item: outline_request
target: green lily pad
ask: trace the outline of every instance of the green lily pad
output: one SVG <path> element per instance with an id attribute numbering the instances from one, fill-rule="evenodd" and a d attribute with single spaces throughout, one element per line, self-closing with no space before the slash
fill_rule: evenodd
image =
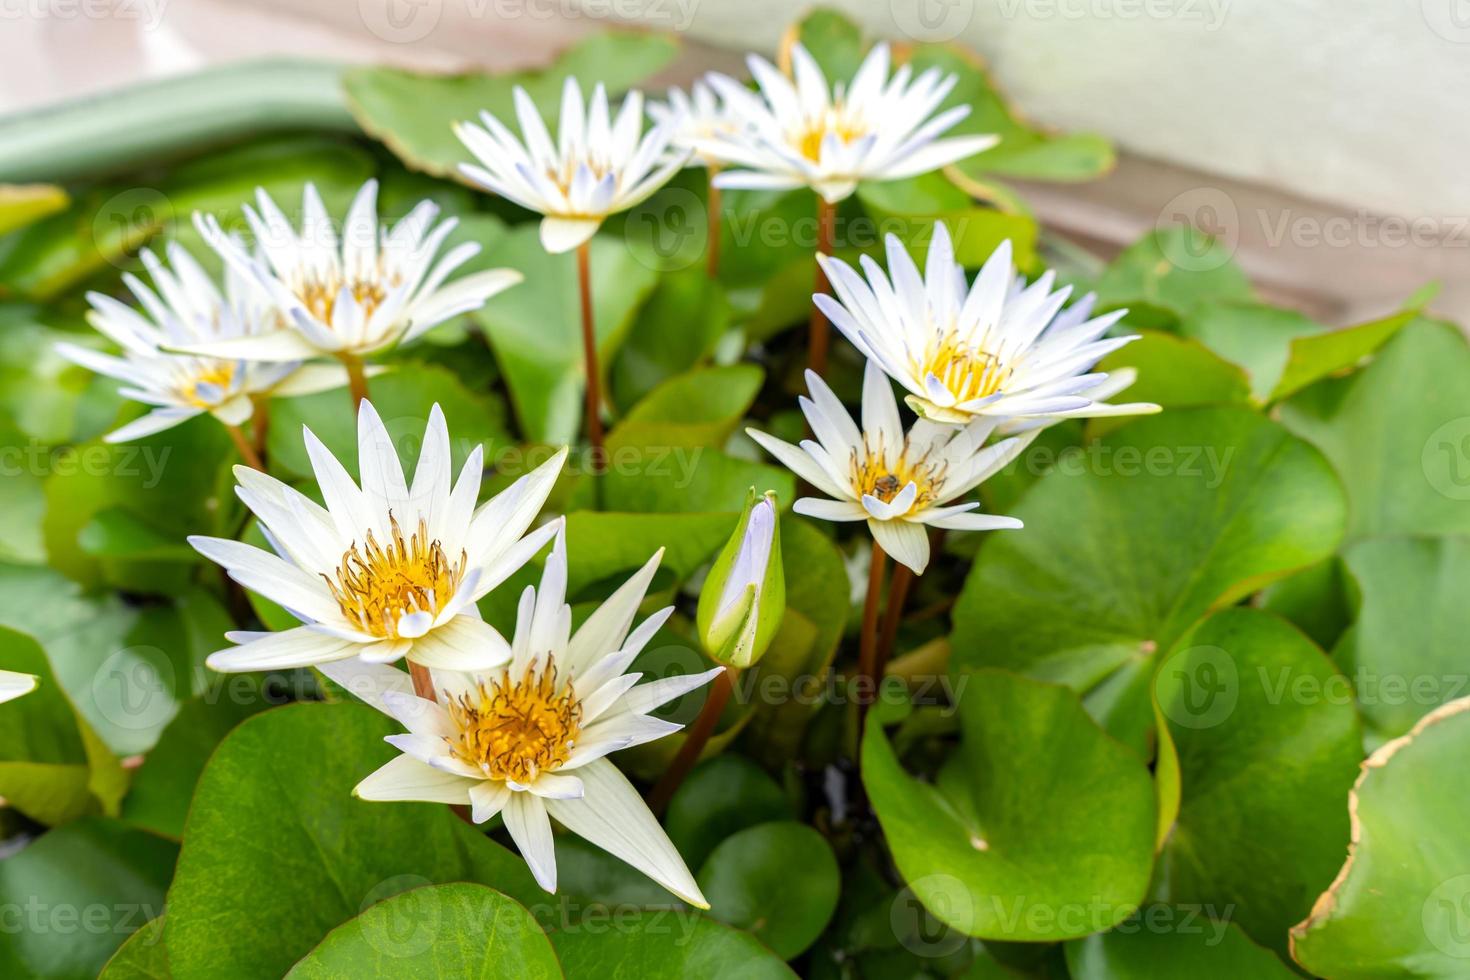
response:
<path id="1" fill-rule="evenodd" d="M 281 975 L 333 929 L 387 897 L 421 885 L 450 881 L 477 881 L 530 903 L 543 896 L 519 857 L 491 842 L 438 803 L 371 803 L 353 798 L 352 787 L 396 754 L 381 738 L 401 728 L 365 705 L 296 704 L 260 714 L 242 723 L 219 745 L 199 781 L 188 817 L 165 929 L 171 968 L 177 979 Z"/>
<path id="2" fill-rule="evenodd" d="M 671 840 L 690 867 L 699 868 L 719 843 L 741 830 L 770 821 L 789 820 L 793 815 L 790 804 L 779 786 L 765 771 L 743 755 L 726 754 L 701 762 L 690 774 L 670 800 L 664 823 Z"/>
<path id="3" fill-rule="evenodd" d="M 1387 317 L 1339 330 L 1301 336 L 1291 341 L 1284 367 L 1270 397 L 1270 401 L 1278 401 L 1292 395 L 1320 379 L 1352 368 L 1383 345 L 1417 317 L 1419 311 L 1411 308 Z"/>
<path id="4" fill-rule="evenodd" d="M 460 121 L 474 121 L 483 109 L 504 120 L 514 119 L 512 92 L 516 85 L 525 88 L 542 113 L 554 117 L 565 77 L 576 76 L 585 86 L 600 80 L 614 97 L 666 66 L 678 53 L 678 41 L 670 34 L 608 30 L 585 37 L 544 69 L 499 75 L 476 72 L 456 75 L 426 74 L 391 68 L 371 67 L 350 70 L 343 76 L 350 110 L 365 132 L 382 142 L 409 167 L 439 177 L 460 180 L 456 165 L 474 159 L 453 133 L 452 125 Z"/>
<path id="5" fill-rule="evenodd" d="M 1345 513 L 1340 486 L 1321 455 L 1277 425 L 1239 406 L 1178 410 L 1136 420 L 1088 446 L 1083 467 L 1057 468 L 1040 479 L 1010 513 L 1026 522 L 1024 533 L 991 536 L 981 549 L 954 610 L 952 672 L 992 665 L 1067 684 L 1087 695 L 1088 708 L 1108 729 L 1147 756 L 1153 721 L 1148 691 L 1157 657 L 1207 611 L 1232 604 L 1267 583 L 1331 554 L 1340 538 Z"/>
<path id="6" fill-rule="evenodd" d="M 562 974 L 550 941 L 527 909 L 491 888 L 467 882 L 419 887 L 391 896 L 331 931 L 316 948 L 298 962 L 285 976 L 299 980 L 348 977 L 371 978 L 496 976 L 511 973 L 526 980 L 561 980 Z"/>
<path id="7" fill-rule="evenodd" d="M 1152 904 L 1141 910 L 1136 919 L 1117 929 L 1069 943 L 1066 948 L 1067 964 L 1072 980 L 1152 980 L 1163 977 L 1189 977 L 1193 980 L 1237 980 L 1248 977 L 1258 980 L 1293 980 L 1297 975 L 1271 952 L 1255 944 L 1232 922 L 1207 918 L 1199 908 Z"/>
<path id="8" fill-rule="evenodd" d="M 178 850 L 177 844 L 106 818 L 92 817 L 52 830 L 0 862 L 0 901 L 11 919 L 0 933 L 0 973 L 8 977 L 39 977 L 86 980 L 95 976 L 126 938 L 163 911 L 165 894 Z"/>
<path id="9" fill-rule="evenodd" d="M 1251 300 L 1253 296 L 1248 280 L 1233 260 L 1231 250 L 1224 244 L 1188 226 L 1177 225 L 1151 231 L 1121 253 L 1099 278 L 1097 288 L 1100 303 L 1108 307 L 1152 307 L 1182 319 L 1201 303 L 1226 300 Z"/>
<path id="10" fill-rule="evenodd" d="M 1291 626 L 1265 612 L 1233 608 L 1213 615 L 1183 637 L 1159 668 L 1155 692 L 1178 761 L 1181 801 L 1177 819 L 1161 850 L 1156 893 L 1177 905 L 1210 906 L 1215 916 L 1237 923 L 1258 943 L 1286 955 L 1286 931 L 1303 916 L 1340 861 L 1348 829 L 1338 805 L 1350 788 L 1361 753 L 1361 732 L 1349 693 L 1350 685 L 1323 654 Z"/>
<path id="11" fill-rule="evenodd" d="M 1470 533 L 1470 373 L 1470 348 L 1455 326 L 1421 319 L 1404 327 L 1364 369 L 1348 377 L 1324 379 L 1280 404 L 1281 423 L 1319 448 L 1333 464 L 1347 489 L 1350 515 L 1349 539 L 1372 535 Z"/>
<path id="12" fill-rule="evenodd" d="M 1195 308 L 1180 324 L 1180 333 L 1197 340 L 1227 360 L 1242 367 L 1249 375 L 1252 395 L 1258 401 L 1265 401 L 1277 387 L 1291 357 L 1292 345 L 1299 339 L 1323 333 L 1327 328 L 1297 312 L 1254 302 L 1230 301 L 1203 304 Z"/>
<path id="13" fill-rule="evenodd" d="M 1096 370 L 1112 372 L 1125 367 L 1138 371 L 1138 380 L 1115 400 L 1158 404 L 1166 410 L 1214 404 L 1245 404 L 1250 398 L 1249 381 L 1243 369 L 1220 356 L 1196 340 L 1144 329 L 1139 339 L 1105 357 Z M 1101 434 L 1128 422 L 1128 417 L 1096 418 L 1088 423 L 1090 434 Z"/>
<path id="14" fill-rule="evenodd" d="M 1464 601 L 1470 577 L 1470 536 L 1434 537 L 1390 536 L 1361 540 L 1345 551 L 1342 558 L 1360 593 L 1356 622 L 1344 635 L 1333 655 L 1355 684 L 1358 703 L 1373 747 L 1409 731 L 1422 716 L 1445 702 L 1470 694 L 1462 639 L 1470 628 L 1470 606 Z"/>
<path id="15" fill-rule="evenodd" d="M 1290 931 L 1293 956 L 1307 971 L 1339 980 L 1398 980 L 1463 977 L 1470 957 L 1467 899 L 1470 894 L 1470 851 L 1461 818 L 1470 800 L 1464 761 L 1470 749 L 1470 699 L 1461 698 L 1426 715 L 1408 735 L 1384 745 L 1366 761 L 1346 803 L 1352 826 L 1348 857 L 1330 886 L 1317 900 L 1308 917 Z"/>
<path id="16" fill-rule="evenodd" d="M 654 291 L 637 316 L 608 373 L 611 398 L 616 405 L 628 409 L 667 382 L 698 366 L 710 356 L 721 336 L 730 328 L 731 306 L 719 283 L 708 278 L 702 268 L 689 268 L 661 276 Z"/>
<path id="17" fill-rule="evenodd" d="M 837 905 L 841 883 L 838 864 L 826 839 L 812 827 L 792 821 L 778 821 L 752 826 L 730 835 L 712 851 L 698 874 L 698 881 L 711 905 L 710 916 L 751 932 L 784 959 L 790 960 L 806 950 L 824 930 Z"/>
<path id="18" fill-rule="evenodd" d="M 1143 899 L 1153 864 L 1156 798 L 1147 768 L 1137 755 L 1099 730 L 1070 690 L 999 671 L 985 670 L 964 676 L 968 683 L 958 701 L 962 732 L 961 747 L 942 769 L 936 786 L 906 775 L 880 726 L 870 716 L 862 748 L 862 780 L 904 880 L 934 916 L 966 934 L 994 940 L 1053 941 L 1084 936 L 1126 919 Z"/>
<path id="19" fill-rule="evenodd" d="M 578 279 L 575 255 L 550 255 L 541 248 L 536 224 L 518 226 L 487 250 L 488 261 L 523 272 L 526 281 L 492 298 L 474 316 L 483 329 L 504 372 L 523 437 L 534 442 L 570 443 L 582 426 L 585 375 Z M 635 316 L 659 280 L 655 271 L 640 263 L 624 244 L 605 235 L 592 239 L 590 263 L 594 322 L 600 367 L 603 371 L 630 330 Z"/>
<path id="20" fill-rule="evenodd" d="M 605 920 L 595 928 L 575 927 L 550 933 L 567 980 L 599 980 L 633 978 L 640 980 L 685 980 L 696 977 L 737 976 L 744 980 L 792 980 L 796 976 L 781 960 L 753 936 L 692 912 L 662 909 L 623 916 L 614 929 Z"/>

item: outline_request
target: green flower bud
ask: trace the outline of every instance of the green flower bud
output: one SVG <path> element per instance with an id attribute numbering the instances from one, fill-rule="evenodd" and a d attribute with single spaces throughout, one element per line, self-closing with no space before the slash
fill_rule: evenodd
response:
<path id="1" fill-rule="evenodd" d="M 753 487 L 738 525 L 714 565 L 703 586 L 697 612 L 697 628 L 707 653 L 719 663 L 741 669 L 751 666 L 763 655 L 779 626 L 785 610 L 785 583 L 780 551 L 779 525 L 775 492 L 758 495 Z"/>

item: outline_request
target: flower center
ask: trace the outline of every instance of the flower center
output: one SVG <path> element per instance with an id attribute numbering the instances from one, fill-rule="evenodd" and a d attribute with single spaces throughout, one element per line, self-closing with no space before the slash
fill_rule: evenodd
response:
<path id="1" fill-rule="evenodd" d="M 823 117 L 807 121 L 804 129 L 798 131 L 791 140 L 792 144 L 803 157 L 814 163 L 820 163 L 822 145 L 828 133 L 835 134 L 842 144 L 849 144 L 867 134 L 869 128 L 854 120 L 845 118 L 840 106 L 831 108 Z"/>
<path id="2" fill-rule="evenodd" d="M 924 359 L 915 363 L 920 379 L 934 374 L 959 403 L 986 397 L 1000 390 L 1011 377 L 1013 368 L 1003 363 L 999 356 L 961 340 L 953 333 L 944 333 L 926 349 Z"/>
<path id="3" fill-rule="evenodd" d="M 298 299 L 320 323 L 332 325 L 336 304 L 342 290 L 345 286 L 357 304 L 363 308 L 363 320 L 369 319 L 386 298 L 386 290 L 380 282 L 373 280 L 357 280 L 346 282 L 336 279 L 322 279 L 308 278 L 294 289 Z"/>
<path id="4" fill-rule="evenodd" d="M 893 467 L 887 466 L 881 444 L 876 451 L 865 445 L 866 453 L 860 460 L 854 452 L 851 463 L 851 483 L 858 495 L 870 494 L 884 503 L 889 503 L 912 481 L 916 486 L 917 493 L 911 510 L 920 509 L 936 498 L 944 480 L 944 466 L 928 462 L 925 458 L 912 461 L 901 455 Z"/>
<path id="5" fill-rule="evenodd" d="M 585 166 L 590 172 L 595 183 L 602 181 L 612 169 L 610 162 L 590 156 L 580 157 L 571 157 L 565 160 L 560 169 L 549 167 L 546 172 L 548 178 L 566 197 L 570 195 L 575 176 L 580 168 Z"/>
<path id="6" fill-rule="evenodd" d="M 230 390 L 233 383 L 238 362 L 221 360 L 199 361 L 200 369 L 185 381 L 179 393 L 184 400 L 195 407 L 207 409 L 218 404 L 226 392 Z"/>
<path id="7" fill-rule="evenodd" d="M 364 632 L 380 638 L 397 638 L 399 617 L 418 611 L 434 613 L 454 595 L 463 578 L 468 556 L 463 550 L 456 563 L 451 563 L 439 541 L 429 541 L 426 520 L 420 517 L 416 532 L 406 539 L 394 517 L 390 514 L 391 537 L 386 546 L 378 544 L 372 531 L 367 532 L 364 545 L 354 544 L 343 556 L 334 578 L 323 575 L 344 616 Z"/>
<path id="8" fill-rule="evenodd" d="M 540 773 L 556 769 L 567 762 L 579 730 L 583 709 L 569 682 L 560 693 L 557 688 L 554 660 L 548 655 L 544 668 L 532 662 L 517 681 L 507 672 L 500 680 L 482 682 L 476 690 L 450 701 L 447 708 L 460 735 L 452 750 L 460 760 L 483 771 L 489 778 L 529 785 Z"/>

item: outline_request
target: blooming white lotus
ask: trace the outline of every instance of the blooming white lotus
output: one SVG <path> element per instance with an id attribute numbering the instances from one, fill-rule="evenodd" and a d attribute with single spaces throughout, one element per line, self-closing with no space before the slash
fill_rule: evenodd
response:
<path id="1" fill-rule="evenodd" d="M 1016 436 L 985 446 L 1000 420 L 979 418 L 965 426 L 944 425 L 921 419 L 905 434 L 890 383 L 880 369 L 870 360 L 864 375 L 861 430 L 822 379 L 812 371 L 805 373 L 811 397 L 799 401 L 816 440 L 806 439 L 798 447 L 751 428 L 746 432 L 799 477 L 832 499 L 799 498 L 792 508 L 800 514 L 828 521 L 866 521 L 875 540 L 888 554 L 920 575 L 929 561 L 930 547 L 925 525 L 952 530 L 1020 529 L 1022 522 L 1010 517 L 974 513 L 979 502 L 951 503 L 1012 461 L 1035 436 Z"/>
<path id="2" fill-rule="evenodd" d="M 588 241 L 606 217 L 640 204 L 668 181 L 687 161 L 688 151 L 668 153 L 676 126 L 672 120 L 643 131 L 643 99 L 639 91 L 628 92 L 614 120 L 604 85 L 595 85 L 588 105 L 575 78 L 568 78 L 564 86 L 555 145 L 534 103 L 523 89 L 515 87 L 514 98 L 521 139 L 487 110 L 480 113 L 483 128 L 467 122 L 457 123 L 454 131 L 478 162 L 460 164 L 460 172 L 474 183 L 544 216 L 539 230 L 543 247 L 550 253 L 568 252 Z"/>
<path id="3" fill-rule="evenodd" d="M 923 276 L 897 236 L 887 236 L 888 273 L 866 256 L 860 259 L 865 277 L 837 258 L 818 256 L 836 296 L 815 295 L 816 305 L 861 352 L 907 390 L 906 401 L 917 414 L 935 421 L 961 424 L 980 416 L 1011 420 L 1007 432 L 1061 418 L 1154 413 L 1160 408 L 1150 403 L 1108 404 L 1102 401 L 1131 384 L 1134 372 L 1087 373 L 1102 356 L 1138 338 L 1102 336 L 1127 312 L 1121 309 L 1092 318 L 1095 296 L 1090 294 L 1064 310 L 1071 287 L 1053 290 L 1054 274 L 1048 270 L 1029 286 L 1016 274 L 1009 241 L 996 248 L 970 287 L 962 266 L 955 261 L 950 236 L 942 223 L 936 222 Z"/>
<path id="4" fill-rule="evenodd" d="M 744 116 L 736 112 L 727 100 L 721 99 L 707 81 L 695 80 L 688 93 L 676 87 L 669 90 L 666 102 L 648 102 L 648 113 L 655 123 L 673 126 L 672 148 L 687 157 L 691 151 L 694 155 L 687 160 L 686 165 L 697 166 L 717 165 L 720 161 L 707 152 L 699 152 L 700 143 L 711 139 L 736 136 L 744 126 Z"/>
<path id="5" fill-rule="evenodd" d="M 887 44 L 874 45 L 848 86 L 839 81 L 830 87 L 819 65 L 799 42 L 790 49 L 794 81 L 761 57 L 750 55 L 747 63 L 760 89 L 759 98 L 731 77 L 714 74 L 709 79 L 742 125 L 695 142 L 697 150 L 723 162 L 749 169 L 724 171 L 715 179 L 718 187 L 787 189 L 810 185 L 829 204 L 850 196 L 862 180 L 888 181 L 921 175 L 990 148 L 1000 139 L 990 134 L 937 138 L 969 115 L 970 107 L 962 105 L 934 114 L 958 80 L 932 67 L 913 80 L 911 67 L 902 64 L 890 77 L 890 51 Z"/>
<path id="6" fill-rule="evenodd" d="M 529 585 L 521 596 L 510 662 L 497 670 L 476 673 L 432 672 L 437 702 L 415 696 L 404 673 L 380 668 L 367 683 L 351 676 L 354 665 L 338 665 L 333 673 L 351 690 L 368 690 L 365 699 L 401 722 L 409 732 L 386 739 L 404 753 L 364 779 L 353 792 L 362 799 L 378 801 L 416 800 L 470 805 L 473 822 L 482 823 L 499 814 L 538 882 L 548 891 L 556 890 L 557 872 L 549 817 L 627 862 L 690 904 L 708 907 L 691 873 L 635 789 L 607 757 L 609 753 L 661 738 L 682 726 L 650 716 L 650 711 L 712 679 L 723 668 L 640 683 L 641 675 L 626 670 L 674 610 L 668 606 L 629 631 L 662 555 L 660 551 L 572 634 L 570 607 L 566 604 L 567 556 L 562 521 L 538 588 Z"/>
<path id="7" fill-rule="evenodd" d="M 475 604 L 544 546 L 556 529 L 550 524 L 526 534 L 561 471 L 565 449 L 476 510 L 483 466 L 482 446 L 473 448 L 456 482 L 451 486 L 450 442 L 443 412 L 433 406 L 412 482 L 406 480 L 393 443 L 372 405 L 364 400 L 357 415 L 361 488 L 310 430 L 304 432 L 306 446 L 326 507 L 319 506 L 295 489 L 263 473 L 237 465 L 238 496 L 258 518 L 276 554 L 237 541 L 196 536 L 188 540 L 202 554 L 223 566 L 234 581 L 293 612 L 305 624 L 279 633 L 227 633 L 239 646 L 211 654 L 208 665 L 221 672 L 278 669 L 315 665 L 356 656 L 378 663 L 406 658 L 424 667 L 465 670 L 494 666 L 510 659 L 510 647 L 497 631 L 481 619 Z"/>
<path id="8" fill-rule="evenodd" d="M 0 670 L 0 704 L 22 696 L 34 690 L 37 685 L 37 678 L 31 675 L 8 671 Z"/>
<path id="9" fill-rule="evenodd" d="M 376 206 L 377 182 L 370 179 L 354 197 L 340 239 L 317 191 L 310 183 L 304 189 L 299 233 L 263 189 L 257 189 L 257 209 L 243 207 L 260 255 L 254 255 L 221 229 L 215 216 L 195 214 L 195 223 L 206 240 L 233 268 L 259 284 L 284 316 L 279 330 L 204 344 L 178 345 L 179 351 L 226 358 L 273 362 L 324 356 L 357 358 L 411 341 L 450 318 L 479 308 L 488 298 L 523 280 L 517 270 L 493 269 L 470 274 L 446 284 L 452 274 L 481 250 L 476 242 L 462 242 L 439 255 L 445 240 L 458 223 L 453 217 L 434 225 L 439 206 L 426 200 L 388 230 L 380 227 Z"/>
<path id="10" fill-rule="evenodd" d="M 344 385 L 348 379 L 341 366 L 290 362 L 271 364 L 169 353 L 169 348 L 258 337 L 277 330 L 282 319 L 267 295 L 235 271 L 227 268 L 222 291 L 183 246 L 171 242 L 166 248 L 167 265 L 148 249 L 140 253 L 153 287 L 129 273 L 122 278 L 142 308 L 140 312 L 105 294 L 88 292 L 90 324 L 121 347 L 121 358 L 66 341 L 55 346 L 59 354 L 86 368 L 123 382 L 122 395 L 155 407 L 151 412 L 105 436 L 105 442 L 122 442 L 150 435 L 207 412 L 228 425 L 239 425 L 253 414 L 253 397 L 307 394 Z"/>

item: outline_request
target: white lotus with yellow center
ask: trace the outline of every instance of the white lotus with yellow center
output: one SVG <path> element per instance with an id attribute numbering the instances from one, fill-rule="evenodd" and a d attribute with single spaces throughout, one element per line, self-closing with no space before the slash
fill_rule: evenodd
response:
<path id="1" fill-rule="evenodd" d="M 759 96 L 734 79 L 716 74 L 708 78 L 739 124 L 693 141 L 697 152 L 739 169 L 725 170 L 714 179 L 719 187 L 762 189 L 812 188 L 829 203 L 850 197 L 861 180 L 887 181 L 919 176 L 980 152 L 999 142 L 995 135 L 977 134 L 938 138 L 968 116 L 971 107 L 960 104 L 936 113 L 958 80 L 932 67 L 913 79 L 911 67 L 902 65 L 890 75 L 890 49 L 886 43 L 873 46 L 849 84 L 840 81 L 830 85 L 818 63 L 799 42 L 790 47 L 792 79 L 756 54 L 746 60 L 760 91 Z"/>
<path id="2" fill-rule="evenodd" d="M 564 84 L 555 144 L 531 97 L 518 85 L 512 93 L 521 134 L 519 138 L 491 112 L 480 112 L 480 126 L 465 121 L 454 126 L 456 135 L 475 157 L 477 162 L 460 164 L 460 172 L 471 182 L 544 216 L 540 228 L 541 243 L 549 253 L 562 253 L 578 247 L 591 238 L 606 217 L 638 205 L 666 183 L 686 163 L 689 151 L 669 152 L 676 125 L 670 120 L 643 131 L 643 98 L 637 90 L 628 93 L 614 119 L 605 87 L 599 82 L 586 102 L 576 79 L 568 77 Z"/>
<path id="3" fill-rule="evenodd" d="M 409 732 L 386 739 L 403 753 L 361 782 L 354 792 L 360 798 L 377 801 L 417 800 L 469 805 L 474 822 L 483 824 L 498 813 L 539 883 L 548 891 L 556 890 L 557 873 L 550 818 L 624 860 L 690 904 L 708 907 L 690 872 L 640 796 L 607 755 L 675 732 L 682 726 L 649 715 L 652 710 L 709 682 L 722 668 L 639 683 L 643 675 L 627 671 L 673 611 L 669 606 L 631 628 L 662 555 L 658 553 L 573 633 L 566 595 L 568 569 L 565 536 L 559 530 L 538 587 L 528 586 L 521 596 L 510 662 L 494 670 L 470 673 L 432 671 L 436 701 L 418 697 L 402 671 L 359 664 L 333 665 L 328 671 L 336 680 L 403 724 Z"/>
<path id="4" fill-rule="evenodd" d="M 212 654 L 208 665 L 219 671 L 269 670 L 316 665 L 354 657 L 384 663 L 404 658 L 428 668 L 471 670 L 499 665 L 510 659 L 510 647 L 497 631 L 482 620 L 475 604 L 544 546 L 556 529 L 549 524 L 527 534 L 563 466 L 565 449 L 477 509 L 483 466 L 482 446 L 473 447 L 456 481 L 451 483 L 451 449 L 445 420 L 437 404 L 431 412 L 412 482 L 407 480 L 392 439 L 371 404 L 363 401 L 358 417 L 360 487 L 309 428 L 303 434 L 325 507 L 271 476 L 243 466 L 235 468 L 240 498 L 256 516 L 275 553 L 237 541 L 195 536 L 189 542 L 202 554 L 223 566 L 234 581 L 294 613 L 304 625 L 278 633 L 228 633 L 239 646 Z"/>
<path id="5" fill-rule="evenodd" d="M 440 253 L 457 224 L 456 217 L 434 224 L 440 208 L 426 199 L 390 228 L 380 227 L 376 205 L 377 183 L 370 179 L 354 197 L 340 235 L 315 187 L 308 183 L 303 191 L 299 232 L 262 188 L 256 191 L 257 208 L 243 207 L 258 250 L 254 255 L 223 231 L 214 216 L 195 215 L 199 232 L 229 265 L 260 286 L 282 314 L 278 329 L 262 335 L 179 348 L 184 352 L 236 359 L 272 362 L 318 357 L 357 358 L 410 342 L 450 318 L 481 308 L 487 299 L 523 280 L 515 269 L 486 269 L 449 281 L 450 276 L 481 251 L 478 242 L 463 241 Z"/>
<path id="6" fill-rule="evenodd" d="M 1017 431 L 1063 418 L 1154 413 L 1160 408 L 1150 403 L 1109 404 L 1104 400 L 1128 387 L 1135 378 L 1135 371 L 1090 372 L 1103 356 L 1134 340 L 1137 336 L 1104 336 L 1127 312 L 1119 309 L 1093 318 L 1095 296 L 1089 295 L 1064 309 L 1071 287 L 1053 290 L 1055 274 L 1046 271 L 1030 286 L 1016 274 L 1010 242 L 1003 243 L 984 264 L 972 287 L 955 257 L 947 228 L 936 222 L 923 276 L 899 238 L 887 236 L 888 272 L 867 256 L 861 257 L 862 274 L 838 258 L 818 256 L 836 294 L 813 297 L 821 310 L 863 354 L 907 390 L 906 401 L 917 414 L 940 423 L 963 424 L 979 416 L 1008 420 L 1004 431 Z"/>
<path id="7" fill-rule="evenodd" d="M 129 272 L 122 277 L 141 309 L 135 309 L 106 294 L 89 292 L 88 323 L 120 348 L 120 357 L 69 341 L 55 345 L 61 356 L 100 374 L 123 381 L 122 395 L 153 407 L 148 413 L 105 436 L 107 442 L 129 441 L 161 431 L 208 412 L 227 425 L 238 425 L 253 416 L 255 397 L 302 395 L 345 385 L 348 377 L 340 365 L 303 364 L 299 359 L 270 364 L 171 352 L 178 347 L 247 341 L 277 330 L 282 318 L 264 291 L 237 271 L 227 269 L 222 290 L 184 247 L 172 242 L 166 248 L 167 263 L 145 248 L 140 255 L 152 285 Z"/>
<path id="8" fill-rule="evenodd" d="M 895 559 L 921 575 L 929 562 L 930 546 L 926 526 L 954 530 L 1020 529 L 1021 521 L 1008 517 L 976 513 L 978 501 L 953 503 L 1013 460 L 1034 436 L 1017 436 L 986 446 L 999 420 L 980 418 L 965 426 L 945 425 L 920 419 L 905 433 L 891 385 L 881 370 L 870 360 L 864 375 L 861 429 L 831 390 L 813 371 L 805 373 L 811 397 L 799 400 L 815 439 L 804 440 L 798 447 L 752 428 L 746 432 L 800 478 L 832 499 L 798 498 L 792 509 L 803 515 L 830 521 L 865 521 L 878 544 Z"/>

